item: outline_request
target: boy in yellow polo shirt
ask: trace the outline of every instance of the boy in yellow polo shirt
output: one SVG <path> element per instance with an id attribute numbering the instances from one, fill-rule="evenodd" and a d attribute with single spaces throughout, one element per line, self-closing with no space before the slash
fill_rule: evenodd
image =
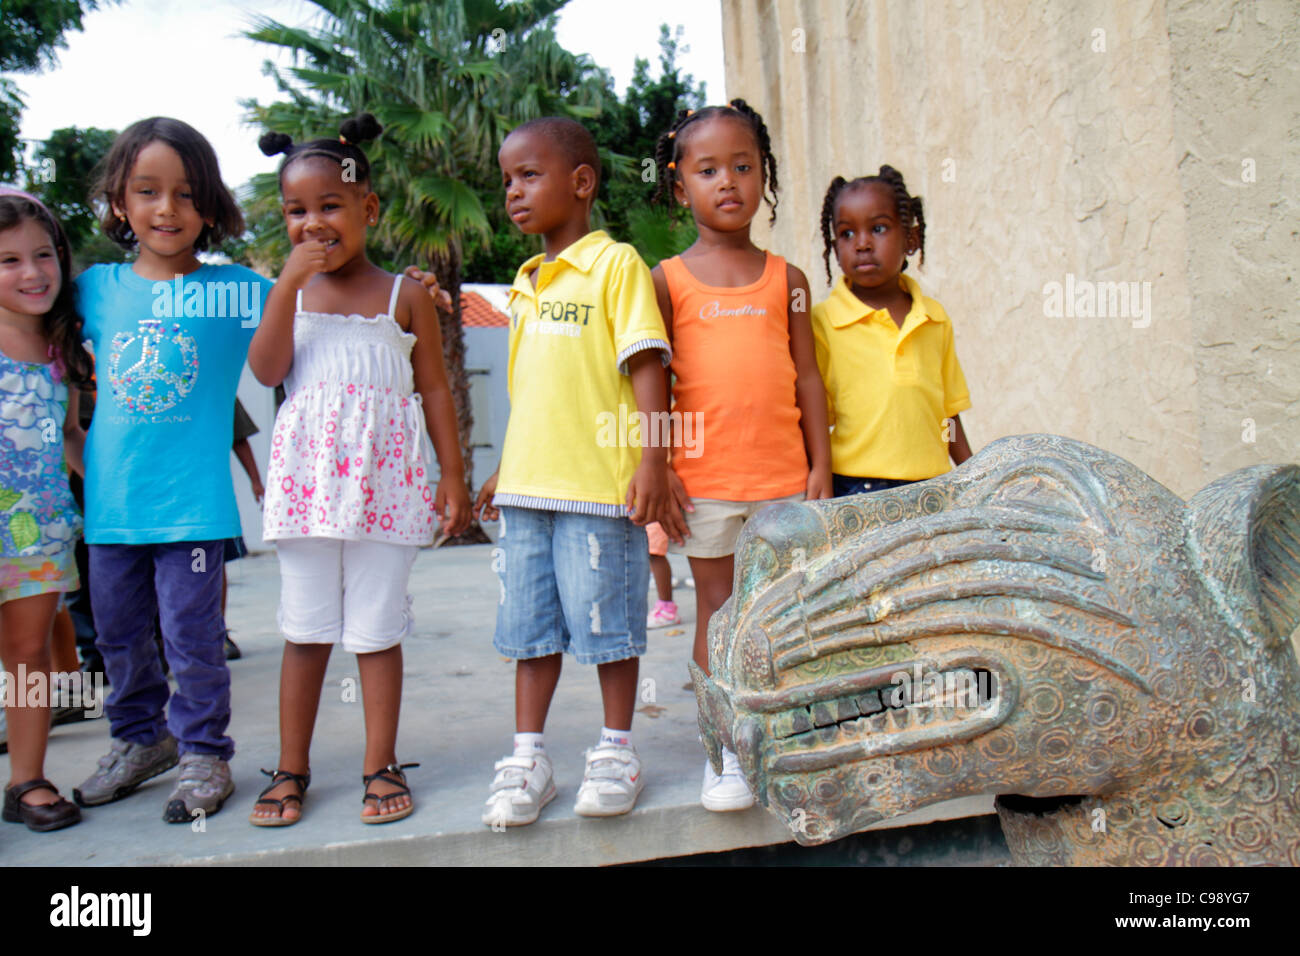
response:
<path id="1" fill-rule="evenodd" d="M 556 794 L 551 763 L 543 743 L 544 724 L 566 649 L 581 663 L 597 665 L 605 718 L 597 747 L 589 750 L 574 812 L 588 816 L 612 816 L 630 811 L 645 782 L 630 732 L 638 685 L 638 658 L 646 647 L 646 596 L 649 572 L 645 523 L 658 520 L 673 539 L 680 540 L 685 526 L 669 489 L 665 446 L 639 447 L 645 429 L 612 429 L 609 423 L 637 421 L 637 413 L 667 415 L 665 368 L 671 352 L 648 269 L 633 248 L 589 227 L 589 209 L 599 183 L 599 158 L 590 132 L 572 120 L 545 117 L 516 127 L 499 150 L 508 215 L 523 232 L 543 236 L 544 252 L 521 265 L 510 293 L 509 384 L 511 411 L 499 470 L 481 489 L 474 511 L 490 520 L 500 516 L 501 536 L 493 561 L 502 585 L 494 647 L 516 661 L 514 752 L 498 762 L 482 821 L 491 827 L 529 824 Z"/>
<path id="2" fill-rule="evenodd" d="M 909 196 L 900 172 L 883 165 L 879 174 L 848 181 L 836 176 L 825 197 L 821 220 L 827 276 L 831 278 L 829 256 L 833 247 L 844 275 L 827 300 L 814 306 L 811 313 L 817 356 L 830 407 L 832 482 L 835 496 L 876 491 L 934 477 L 949 470 L 949 456 L 959 466 L 971 453 L 958 413 L 971 405 L 965 379 L 956 356 L 951 323 L 940 303 L 922 295 L 919 285 L 904 273 L 909 255 L 919 251 L 923 262 L 925 225 L 920 196 Z"/>

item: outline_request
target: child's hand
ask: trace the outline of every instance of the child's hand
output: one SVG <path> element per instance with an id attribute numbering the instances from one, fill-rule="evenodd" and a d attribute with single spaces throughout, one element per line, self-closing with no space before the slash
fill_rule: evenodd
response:
<path id="1" fill-rule="evenodd" d="M 293 247 L 293 248 L 280 274 L 279 281 L 286 281 L 289 286 L 300 289 L 315 275 L 325 270 L 327 251 L 326 241 L 317 239 L 308 239 Z"/>
<path id="2" fill-rule="evenodd" d="M 265 489 L 262 483 L 258 480 L 254 479 L 251 483 L 251 490 L 256 503 L 261 507 L 264 497 Z"/>
<path id="3" fill-rule="evenodd" d="M 473 515 L 480 520 L 495 521 L 499 519 L 500 515 L 499 510 L 492 506 L 491 502 L 498 482 L 499 470 L 484 482 L 480 489 L 473 507 Z"/>
<path id="4" fill-rule="evenodd" d="M 833 497 L 833 487 L 830 468 L 814 468 L 810 471 L 807 483 L 805 500 L 812 500 L 827 499 Z"/>
<path id="5" fill-rule="evenodd" d="M 671 505 L 669 510 L 673 517 L 666 520 L 661 519 L 660 524 L 673 542 L 679 545 L 685 544 L 682 538 L 691 536 L 683 512 L 689 512 L 693 513 L 695 509 L 688 495 L 680 478 L 674 469 L 670 466 L 667 470 L 668 483 L 671 493 Z M 668 528 L 676 521 L 681 523 L 678 525 L 680 537 L 676 537 Z"/>
<path id="6" fill-rule="evenodd" d="M 670 540 L 682 545 L 686 529 L 679 502 L 670 484 L 671 469 L 662 455 L 643 453 L 642 460 L 629 485 L 626 504 L 632 512 L 631 519 L 635 525 L 643 525 L 658 521 Z"/>
<path id="7" fill-rule="evenodd" d="M 446 476 L 440 479 L 435 495 L 434 509 L 440 519 L 439 535 L 450 538 L 458 536 L 468 528 L 472 516 L 468 491 L 462 478 Z"/>
<path id="8" fill-rule="evenodd" d="M 428 293 L 433 299 L 438 310 L 443 313 L 452 313 L 452 302 L 450 294 L 441 288 L 436 275 L 431 272 L 426 272 L 415 266 L 409 266 L 404 270 L 403 275 L 424 285 Z"/>

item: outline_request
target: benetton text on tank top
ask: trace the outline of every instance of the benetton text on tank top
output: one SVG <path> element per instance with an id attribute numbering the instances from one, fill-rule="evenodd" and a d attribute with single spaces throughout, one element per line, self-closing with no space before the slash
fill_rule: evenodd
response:
<path id="1" fill-rule="evenodd" d="M 760 317 L 767 315 L 767 308 L 754 306 L 748 303 L 735 308 L 722 308 L 718 300 L 714 300 L 701 306 L 699 314 L 701 319 L 708 319 L 751 316 Z"/>

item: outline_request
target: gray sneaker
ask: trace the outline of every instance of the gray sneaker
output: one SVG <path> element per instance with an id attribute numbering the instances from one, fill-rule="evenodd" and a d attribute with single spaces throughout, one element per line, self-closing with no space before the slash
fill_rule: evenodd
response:
<path id="1" fill-rule="evenodd" d="M 203 817 L 218 812 L 235 789 L 228 763 L 216 755 L 196 753 L 185 753 L 180 758 L 180 780 L 169 798 L 164 814 L 164 821 L 171 823 L 188 823 L 194 820 L 198 811 L 202 811 Z"/>
<path id="2" fill-rule="evenodd" d="M 114 738 L 109 753 L 99 759 L 97 771 L 72 792 L 76 803 L 83 807 L 101 805 L 126 797 L 142 783 L 174 767 L 179 759 L 177 741 L 169 734 L 152 745 L 137 744 Z"/>

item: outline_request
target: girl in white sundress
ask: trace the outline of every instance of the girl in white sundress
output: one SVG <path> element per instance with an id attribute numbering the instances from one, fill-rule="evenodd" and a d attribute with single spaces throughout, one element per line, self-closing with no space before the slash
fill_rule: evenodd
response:
<path id="1" fill-rule="evenodd" d="M 334 643 L 358 654 L 366 730 L 362 822 L 384 824 L 410 815 L 413 806 L 396 746 L 402 675 L 401 641 L 412 628 L 407 584 L 417 548 L 435 541 L 435 512 L 445 533 L 456 535 L 468 525 L 470 513 L 453 402 L 443 366 L 438 320 L 433 299 L 418 282 L 389 274 L 368 261 L 365 250 L 367 228 L 376 223 L 380 201 L 370 187 L 368 159 L 356 144 L 379 134 L 379 124 L 368 114 L 343 124 L 339 140 L 323 139 L 295 146 L 283 134 L 267 133 L 260 143 L 265 154 L 286 153 L 279 172 L 284 214 L 293 249 L 270 296 L 249 353 L 249 366 L 264 385 L 285 384 L 287 396 L 276 418 L 264 505 L 264 538 L 275 540 L 281 568 L 280 627 L 285 637 L 280 690 L 281 747 L 277 768 L 249 818 L 257 826 L 284 826 L 298 821 L 309 780 L 309 749 L 327 662 Z M 430 435 L 441 471 L 435 487 L 425 446 Z"/>

